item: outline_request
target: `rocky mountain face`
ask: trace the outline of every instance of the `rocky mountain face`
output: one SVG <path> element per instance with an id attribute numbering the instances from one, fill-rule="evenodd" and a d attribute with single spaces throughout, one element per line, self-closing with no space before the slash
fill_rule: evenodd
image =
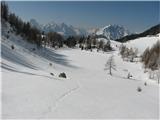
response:
<path id="1" fill-rule="evenodd" d="M 106 39 L 111 40 L 115 40 L 123 37 L 130 34 L 129 30 L 128 30 L 124 27 L 119 25 L 115 25 L 114 23 L 114 25 L 110 25 L 103 27 L 105 28 L 100 28 L 100 29 L 96 31 L 96 35 L 100 35 L 106 37 Z"/>
<path id="2" fill-rule="evenodd" d="M 43 25 L 40 25 L 36 20 L 32 19 L 31 18 L 30 23 L 31 25 L 41 30 L 42 31 L 46 32 L 44 33 L 52 32 L 56 32 L 62 35 L 67 36 L 74 36 L 83 35 L 87 35 L 87 31 L 83 29 L 77 28 L 71 25 L 68 25 L 64 23 L 56 23 L 53 21 Z"/>

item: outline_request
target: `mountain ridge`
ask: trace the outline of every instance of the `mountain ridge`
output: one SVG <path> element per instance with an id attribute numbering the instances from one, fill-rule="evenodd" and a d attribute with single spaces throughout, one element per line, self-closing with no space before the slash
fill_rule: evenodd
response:
<path id="1" fill-rule="evenodd" d="M 122 42 L 126 42 L 130 40 L 136 39 L 141 37 L 145 37 L 149 35 L 158 35 L 156 34 L 160 33 L 160 24 L 158 24 L 156 25 L 151 27 L 143 32 L 137 34 L 133 34 L 125 36 L 119 39 L 116 39 L 116 41 Z"/>
<path id="2" fill-rule="evenodd" d="M 89 29 L 89 30 L 84 29 L 72 26 L 72 25 L 65 24 L 64 22 L 60 23 L 55 23 L 57 22 L 52 21 L 48 23 L 41 25 L 34 19 L 31 19 L 30 22 L 32 26 L 38 28 L 40 30 L 46 32 L 44 33 L 52 32 L 56 32 L 64 36 L 85 36 L 95 34 L 99 36 L 103 36 L 107 39 L 110 40 L 114 40 L 118 38 L 124 37 L 126 35 L 130 34 L 129 30 L 127 30 L 124 26 L 120 25 L 113 24 L 113 25 L 110 24 L 102 28 Z"/>

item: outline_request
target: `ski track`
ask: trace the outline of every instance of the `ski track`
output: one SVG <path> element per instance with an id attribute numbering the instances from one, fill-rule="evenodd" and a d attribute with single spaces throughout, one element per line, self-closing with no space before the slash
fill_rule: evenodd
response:
<path id="1" fill-rule="evenodd" d="M 80 86 L 79 82 L 77 82 L 77 86 L 76 87 L 69 90 L 64 93 L 58 97 L 57 98 L 53 105 L 52 106 L 52 102 L 50 106 L 48 106 L 48 110 L 42 113 L 43 118 L 46 118 L 47 116 L 47 114 L 54 112 L 57 110 L 60 103 L 61 101 L 62 103 L 62 100 L 66 98 L 67 97 L 68 97 L 73 93 L 77 91 L 79 88 L 80 90 Z"/>

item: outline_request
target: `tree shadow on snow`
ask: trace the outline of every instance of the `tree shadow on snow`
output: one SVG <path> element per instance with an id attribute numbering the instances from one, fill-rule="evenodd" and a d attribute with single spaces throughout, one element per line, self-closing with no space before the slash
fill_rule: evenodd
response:
<path id="1" fill-rule="evenodd" d="M 35 66 L 24 57 L 26 56 L 19 54 L 20 53 L 13 51 L 15 50 L 11 50 L 11 49 L 7 47 L 2 44 L 1 45 L 1 54 L 2 58 L 3 58 L 11 62 L 24 66 L 29 68 L 32 69 L 36 70 L 38 68 Z"/>
<path id="2" fill-rule="evenodd" d="M 23 47 L 25 47 L 23 48 L 27 50 L 24 52 L 28 52 L 28 54 L 32 54 L 34 57 L 34 54 L 42 58 L 43 58 L 52 62 L 52 61 L 58 64 L 65 66 L 75 68 L 79 68 L 76 66 L 74 66 L 70 64 L 72 62 L 66 58 L 68 57 L 66 56 L 55 52 L 57 51 L 45 48 L 37 49 L 35 50 L 37 51 L 32 51 L 32 48 L 26 47 L 28 46 L 24 46 L 20 44 L 18 44 Z M 11 48 L 4 46 L 6 45 L 1 44 L 1 49 L 2 47 L 1 52 L 2 58 L 7 59 L 7 60 L 26 67 L 33 69 L 37 69 L 39 68 L 32 64 L 32 62 L 30 62 L 29 58 L 27 61 L 27 57 L 24 57 L 26 56 L 17 52 L 18 51 L 15 47 L 15 50 L 12 50 Z M 16 45 L 16 43 L 14 40 L 13 43 L 14 41 Z"/>
<path id="3" fill-rule="evenodd" d="M 57 78 L 52 77 L 45 75 L 41 75 L 33 73 L 23 71 L 19 71 L 15 69 L 15 68 L 4 63 L 2 63 L 1 66 L 2 68 L 7 70 L 10 71 L 24 74 L 38 76 L 43 77 L 56 80 L 60 80 Z M 63 81 L 62 78 L 61 81 Z"/>
<path id="4" fill-rule="evenodd" d="M 71 65 L 71 60 L 68 60 L 66 55 L 61 55 L 63 54 L 56 53 L 56 50 L 46 48 L 43 48 L 39 49 L 39 50 L 35 52 L 35 54 L 52 62 L 53 60 L 53 62 L 67 67 L 78 68 L 77 66 Z"/>

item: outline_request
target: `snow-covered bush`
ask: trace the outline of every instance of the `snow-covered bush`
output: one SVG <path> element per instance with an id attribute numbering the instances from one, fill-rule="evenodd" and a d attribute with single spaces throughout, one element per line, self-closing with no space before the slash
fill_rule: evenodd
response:
<path id="1" fill-rule="evenodd" d="M 51 72 L 50 75 L 54 76 L 53 72 L 52 74 Z"/>
<path id="2" fill-rule="evenodd" d="M 66 74 L 63 72 L 64 73 L 60 73 L 59 76 L 59 77 L 66 78 Z"/>
<path id="3" fill-rule="evenodd" d="M 137 87 L 137 91 L 140 92 L 142 91 L 142 88 L 141 87 Z"/>
<path id="4" fill-rule="evenodd" d="M 11 49 L 14 50 L 14 45 L 11 45 Z"/>
<path id="5" fill-rule="evenodd" d="M 147 83 L 145 81 L 144 85 L 147 86 Z"/>
<path id="6" fill-rule="evenodd" d="M 32 47 L 32 51 L 35 51 L 37 49 L 33 48 Z"/>
<path id="7" fill-rule="evenodd" d="M 52 66 L 52 63 L 49 63 L 49 66 Z"/>
<path id="8" fill-rule="evenodd" d="M 130 74 L 130 71 L 127 76 L 128 80 L 129 79 L 133 76 Z"/>

